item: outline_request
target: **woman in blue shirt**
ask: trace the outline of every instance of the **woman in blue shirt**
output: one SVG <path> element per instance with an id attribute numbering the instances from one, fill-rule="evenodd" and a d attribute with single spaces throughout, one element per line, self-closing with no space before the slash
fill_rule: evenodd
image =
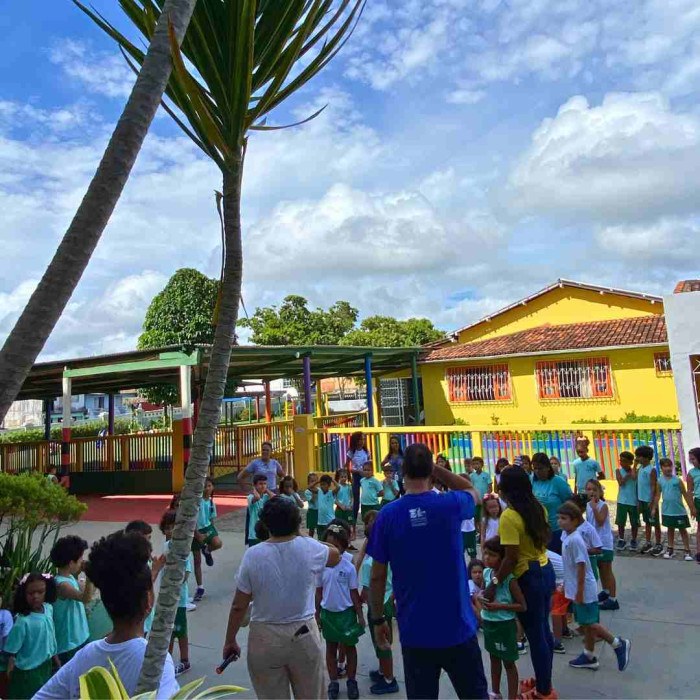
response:
<path id="1" fill-rule="evenodd" d="M 562 548 L 561 539 L 561 530 L 558 524 L 557 510 L 566 501 L 572 498 L 572 492 L 567 481 L 560 476 L 556 475 L 548 457 L 545 453 L 536 453 L 532 458 L 533 477 L 532 484 L 533 493 L 539 502 L 545 507 L 551 531 L 551 537 L 547 549 L 561 555 Z"/>

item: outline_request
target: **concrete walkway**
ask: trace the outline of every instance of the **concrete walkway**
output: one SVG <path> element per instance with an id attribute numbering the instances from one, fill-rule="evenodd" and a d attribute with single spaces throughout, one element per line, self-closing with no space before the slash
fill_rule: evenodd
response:
<path id="1" fill-rule="evenodd" d="M 700 685 L 697 646 L 700 639 L 700 619 L 696 603 L 700 582 L 700 565 L 679 560 L 671 561 L 639 556 L 623 555 L 614 559 L 621 609 L 613 613 L 602 613 L 602 621 L 612 632 L 633 639 L 631 663 L 624 673 L 618 672 L 613 651 L 605 644 L 598 646 L 601 668 L 597 672 L 570 669 L 567 664 L 581 649 L 580 638 L 565 642 L 567 654 L 554 656 L 554 684 L 561 698 L 698 698 Z M 244 658 L 230 666 L 220 677 L 215 674 L 215 667 L 219 663 L 237 569 L 244 551 L 242 533 L 225 531 L 221 533 L 225 548 L 215 555 L 215 567 L 204 570 L 206 595 L 197 610 L 188 614 L 191 671 L 178 679 L 183 683 L 206 675 L 206 686 L 229 683 L 251 688 L 240 698 L 254 698 L 245 661 L 247 630 L 243 630 L 239 638 Z M 369 697 L 369 672 L 377 666 L 370 640 L 367 633 L 360 641 L 358 680 L 362 697 Z M 91 542 L 126 523 L 80 523 L 69 530 Z M 518 663 L 521 678 L 533 675 L 529 655 L 524 655 Z M 448 678 L 444 674 L 441 683 L 441 698 L 456 698 Z M 396 676 L 403 682 L 403 674 L 399 643 L 395 642 Z M 162 550 L 162 536 L 154 531 L 154 551 Z M 489 679 L 488 656 L 484 654 L 485 671 Z M 401 692 L 393 697 L 405 698 L 404 686 L 401 682 Z M 435 614 L 443 614 L 439 607 L 437 594 Z M 341 683 L 341 698 L 345 696 L 345 683 Z M 504 676 L 502 692 L 506 692 Z M 441 583 L 436 581 L 436 593 Z"/>

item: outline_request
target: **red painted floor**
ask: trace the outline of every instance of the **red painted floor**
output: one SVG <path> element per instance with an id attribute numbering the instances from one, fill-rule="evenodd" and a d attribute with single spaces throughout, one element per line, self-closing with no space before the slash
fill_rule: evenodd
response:
<path id="1" fill-rule="evenodd" d="M 171 495 L 163 494 L 151 495 L 115 496 L 79 496 L 80 500 L 88 505 L 88 512 L 83 516 L 82 521 L 126 523 L 131 520 L 139 519 L 155 525 L 159 523 L 163 512 L 167 509 L 171 499 Z M 219 516 L 246 506 L 246 496 L 237 494 L 214 495 L 215 504 Z"/>

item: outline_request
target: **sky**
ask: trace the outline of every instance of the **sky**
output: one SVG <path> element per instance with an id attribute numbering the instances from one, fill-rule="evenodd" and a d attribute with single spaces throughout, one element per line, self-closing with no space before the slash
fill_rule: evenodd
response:
<path id="1" fill-rule="evenodd" d="M 677 280 L 697 277 L 700 248 L 700 4 L 692 0 L 370 0 L 354 35 L 330 66 L 269 118 L 271 125 L 301 119 L 327 104 L 323 114 L 304 127 L 254 134 L 250 138 L 243 184 L 244 301 L 249 312 L 261 305 L 278 304 L 288 294 L 302 294 L 316 307 L 347 299 L 362 315 L 426 316 L 444 330 L 456 329 L 562 278 L 659 294 L 670 293 Z M 115 46 L 68 0 L 29 0 L 4 6 L 0 24 L 0 340 L 7 335 L 50 260 L 87 187 L 134 82 Z M 87 270 L 45 348 L 41 359 L 57 359 L 134 349 L 149 302 L 179 267 L 194 267 L 214 278 L 220 274 L 220 233 L 213 192 L 221 187 L 220 173 L 163 112 L 155 120 L 129 182 Z M 129 25 L 116 0 L 93 0 L 94 7 L 129 34 Z"/>

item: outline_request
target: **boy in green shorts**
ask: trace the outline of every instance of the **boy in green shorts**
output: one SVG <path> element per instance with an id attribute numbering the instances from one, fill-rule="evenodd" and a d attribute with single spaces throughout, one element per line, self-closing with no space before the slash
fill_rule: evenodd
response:
<path id="1" fill-rule="evenodd" d="M 619 466 L 616 472 L 616 479 L 619 486 L 616 522 L 618 529 L 618 540 L 616 548 L 618 552 L 623 551 L 627 546 L 624 534 L 627 520 L 629 517 L 631 528 L 631 538 L 629 546 L 631 551 L 637 551 L 637 537 L 639 525 L 639 518 L 637 488 L 637 470 L 634 455 L 626 451 L 619 453 Z"/>
<path id="2" fill-rule="evenodd" d="M 654 457 L 654 451 L 650 446 L 642 445 L 635 450 L 635 460 L 637 464 L 637 478 L 639 511 L 644 520 L 645 526 L 645 542 L 640 550 L 641 554 L 649 553 L 653 556 L 658 557 L 663 553 L 662 540 L 658 509 L 658 502 L 659 494 L 657 473 L 652 461 Z M 651 535 L 652 525 L 655 532 L 655 544 L 652 545 Z"/>
<path id="3" fill-rule="evenodd" d="M 689 451 L 689 460 L 691 467 L 687 473 L 687 492 L 693 499 L 696 521 L 700 512 L 700 448 L 691 448 Z M 700 563 L 700 532 L 696 537 L 696 552 L 695 559 L 697 563 Z"/>
<path id="4" fill-rule="evenodd" d="M 357 700 L 359 696 L 359 688 L 356 680 L 357 664 L 357 654 L 356 645 L 366 626 L 360 597 L 357 573 L 351 559 L 342 556 L 349 546 L 349 536 L 346 528 L 340 524 L 329 524 L 325 536 L 325 541 L 339 550 L 341 554 L 341 561 L 334 567 L 326 567 L 319 577 L 319 585 L 316 592 L 316 617 L 326 643 L 326 660 L 330 681 L 328 688 L 328 700 L 337 700 L 339 694 L 338 671 L 338 652 L 340 646 L 344 647 L 347 661 L 347 695 L 350 700 Z"/>
<path id="5" fill-rule="evenodd" d="M 571 501 L 566 501 L 558 510 L 558 526 L 568 535 L 562 544 L 562 559 L 565 596 L 573 601 L 574 618 L 584 632 L 584 650 L 579 656 L 569 662 L 569 667 L 596 670 L 600 667 L 595 652 L 595 642 L 599 637 L 612 646 L 616 656 L 619 670 L 624 671 L 629 662 L 631 646 L 631 641 L 613 635 L 599 623 L 599 611 L 596 580 L 593 575 L 586 545 L 578 530 L 583 520 L 582 510 Z"/>
<path id="6" fill-rule="evenodd" d="M 679 529 L 685 550 L 684 560 L 693 561 L 690 549 L 688 530 L 690 523 L 687 512 L 683 504 L 683 499 L 687 502 L 692 516 L 697 517 L 694 504 L 683 482 L 675 473 L 675 466 L 672 460 L 668 458 L 664 458 L 659 461 L 662 473 L 659 479 L 659 485 L 662 497 L 662 525 L 667 528 L 667 550 L 663 555 L 666 560 L 674 557 L 674 544 L 675 530 Z"/>
<path id="7" fill-rule="evenodd" d="M 319 477 L 315 472 L 310 472 L 307 478 L 307 488 L 303 494 L 308 504 L 306 516 L 306 526 L 308 531 L 309 537 L 313 538 L 317 529 L 318 521 L 318 500 L 317 496 L 319 488 L 318 487 Z"/>
<path id="8" fill-rule="evenodd" d="M 208 567 L 214 565 L 212 553 L 222 548 L 222 542 L 218 535 L 214 522 L 217 516 L 216 507 L 213 498 L 213 481 L 207 477 L 197 516 L 197 523 L 191 547 L 194 557 L 194 571 L 197 587 L 193 600 L 194 604 L 201 601 L 205 593 L 203 585 L 202 567 L 201 562 L 203 556 Z"/>
<path id="9" fill-rule="evenodd" d="M 361 480 L 361 495 L 360 499 L 361 507 L 361 514 L 363 518 L 368 511 L 380 509 L 380 498 L 382 498 L 384 493 L 382 483 L 374 477 L 373 463 L 370 460 L 363 465 L 363 477 Z"/>
<path id="10" fill-rule="evenodd" d="M 334 509 L 336 493 L 338 492 L 339 486 L 335 480 L 328 474 L 324 474 L 320 479 L 319 484 L 319 489 L 316 496 L 318 507 L 318 536 L 319 540 L 324 540 L 327 527 L 334 518 Z"/>
<path id="11" fill-rule="evenodd" d="M 270 498 L 270 494 L 267 488 L 267 477 L 263 474 L 256 474 L 253 478 L 253 492 L 248 495 L 248 546 L 251 547 L 256 545 L 259 541 L 256 534 L 256 525 L 259 519 L 259 515 L 264 505 Z"/>

